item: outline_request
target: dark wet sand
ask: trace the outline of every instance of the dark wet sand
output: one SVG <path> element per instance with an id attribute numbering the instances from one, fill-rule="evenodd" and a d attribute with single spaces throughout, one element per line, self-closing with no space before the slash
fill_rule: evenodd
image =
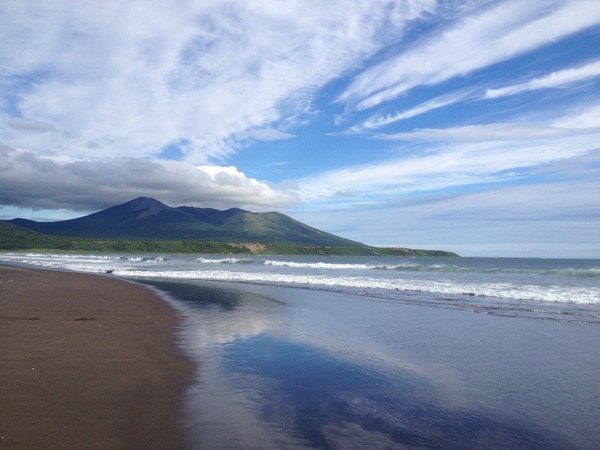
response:
<path id="1" fill-rule="evenodd" d="M 176 348 L 173 331 L 178 319 L 171 307 L 145 287 L 101 276 L 64 272 L 0 266 L 0 449 L 27 448 L 99 448 L 181 448 L 177 423 L 183 391 L 192 374 L 191 364 Z"/>

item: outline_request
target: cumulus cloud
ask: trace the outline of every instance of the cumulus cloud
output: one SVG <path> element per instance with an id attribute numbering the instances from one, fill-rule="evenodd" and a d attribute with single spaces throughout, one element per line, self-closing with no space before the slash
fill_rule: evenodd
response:
<path id="1" fill-rule="evenodd" d="M 227 167 L 204 165 L 197 166 L 189 163 L 173 161 L 152 161 L 139 158 L 126 157 L 98 162 L 47 157 L 32 152 L 0 145 L 0 159 L 3 163 L 0 167 L 0 204 L 43 209 L 57 209 L 61 208 L 84 211 L 99 209 L 130 200 L 138 196 L 152 196 L 170 205 L 185 205 L 221 208 L 240 207 L 252 210 L 269 210 L 288 207 L 296 203 L 296 195 L 272 187 L 265 183 L 248 177 L 234 167 Z"/>
<path id="2" fill-rule="evenodd" d="M 396 98 L 415 87 L 423 85 L 433 85 L 458 76 L 462 76 L 474 71 L 525 53 L 600 23 L 600 5 L 594 2 L 571 1 L 527 2 L 516 0 L 497 4 L 481 12 L 469 14 L 442 32 L 437 31 L 431 36 L 417 43 L 401 53 L 367 69 L 357 76 L 339 97 L 341 101 L 362 110 Z"/>
<path id="3" fill-rule="evenodd" d="M 241 144 L 239 136 L 262 140 L 288 138 L 270 126 L 305 109 L 316 90 L 352 68 L 390 42 L 400 37 L 408 23 L 435 7 L 435 2 L 409 1 L 298 1 L 276 2 L 227 0 L 223 1 L 183 2 L 175 8 L 160 1 L 102 2 L 2 2 L 0 14 L 4 19 L 0 30 L 3 96 L 5 116 L 43 123 L 56 130 L 51 141 L 21 127 L 3 129 L 0 138 L 7 145 L 42 152 L 47 150 L 79 158 L 112 158 L 124 155 L 139 157 L 155 154 L 170 143 L 186 140 L 185 157 L 190 162 L 206 164 L 227 156 Z"/>

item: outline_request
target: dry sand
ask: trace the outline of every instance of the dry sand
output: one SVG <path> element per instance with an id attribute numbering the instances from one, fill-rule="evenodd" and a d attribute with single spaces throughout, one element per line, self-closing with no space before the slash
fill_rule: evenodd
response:
<path id="1" fill-rule="evenodd" d="M 173 332 L 178 320 L 171 307 L 145 287 L 102 276 L 64 272 L 0 266 L 0 449 L 42 448 L 46 449 L 173 448 L 181 448 L 176 422 L 183 390 L 191 377 L 192 367 L 176 348 Z"/>

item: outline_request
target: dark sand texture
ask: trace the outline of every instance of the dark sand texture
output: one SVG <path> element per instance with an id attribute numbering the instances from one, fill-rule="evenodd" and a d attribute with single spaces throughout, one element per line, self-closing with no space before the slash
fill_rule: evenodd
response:
<path id="1" fill-rule="evenodd" d="M 0 449 L 27 448 L 98 448 L 180 448 L 176 423 L 179 405 L 185 384 L 191 377 L 191 365 L 176 348 L 173 333 L 177 318 L 173 310 L 157 296 L 144 287 L 102 276 L 0 266 Z"/>

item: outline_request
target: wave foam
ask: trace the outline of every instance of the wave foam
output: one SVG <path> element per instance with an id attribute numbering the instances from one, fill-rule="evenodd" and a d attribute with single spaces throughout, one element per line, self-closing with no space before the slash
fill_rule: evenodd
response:
<path id="1" fill-rule="evenodd" d="M 363 264 L 354 264 L 332 263 L 319 262 L 313 263 L 309 263 L 285 261 L 266 260 L 263 264 L 270 266 L 280 267 L 303 268 L 316 269 L 339 270 L 363 270 L 376 268 L 376 266 L 371 266 Z"/>
<path id="2" fill-rule="evenodd" d="M 253 264 L 259 261 L 254 259 L 248 258 L 223 258 L 215 259 L 209 258 L 199 257 L 195 260 L 204 264 Z"/>
<path id="3" fill-rule="evenodd" d="M 464 295 L 512 300 L 538 301 L 560 303 L 600 304 L 600 300 L 597 290 L 580 287 L 523 285 L 515 285 L 507 283 L 500 283 L 482 284 L 424 280 L 384 279 L 365 277 L 332 277 L 324 275 L 300 275 L 277 273 L 263 273 L 235 272 L 215 270 L 199 271 L 156 271 L 134 270 L 117 270 L 114 275 L 128 277 L 190 279 L 284 285 L 289 285 L 301 287 L 317 287 L 331 289 L 347 288 L 363 290 L 397 291 L 426 293 L 440 295 L 453 295 L 460 296 Z"/>
<path id="4" fill-rule="evenodd" d="M 534 301 L 600 305 L 600 290 L 591 279 L 577 283 L 569 282 L 563 284 L 560 280 L 566 277 L 593 278 L 600 276 L 599 268 L 489 268 L 481 267 L 471 268 L 448 264 L 415 264 L 411 262 L 381 265 L 271 260 L 256 258 L 214 258 L 198 257 L 196 268 L 186 265 L 178 265 L 176 256 L 169 259 L 169 268 L 162 264 L 168 259 L 162 256 L 60 254 L 52 253 L 5 253 L 0 256 L 0 260 L 16 262 L 50 268 L 99 273 L 110 271 L 116 275 L 138 277 L 194 279 L 241 282 L 296 286 L 323 289 L 345 289 L 357 291 L 380 291 L 393 298 L 393 291 L 422 293 L 437 295 L 486 297 L 519 301 Z M 435 271 L 446 272 L 459 271 L 483 275 L 480 282 L 450 279 L 457 277 L 444 276 L 434 277 L 429 275 Z M 400 274 L 375 272 L 380 270 L 405 271 L 429 271 L 426 277 L 404 276 Z M 250 264 L 246 270 L 239 266 L 231 270 L 210 270 L 219 264 L 228 265 Z M 512 278 L 502 277 L 500 283 L 497 277 L 484 275 L 491 273 L 518 274 Z M 284 271 L 271 270 L 264 266 L 289 268 Z M 553 273 L 558 278 L 554 283 L 546 277 Z M 543 276 L 547 281 L 536 283 Z M 528 274 L 525 279 L 519 274 Z"/>

